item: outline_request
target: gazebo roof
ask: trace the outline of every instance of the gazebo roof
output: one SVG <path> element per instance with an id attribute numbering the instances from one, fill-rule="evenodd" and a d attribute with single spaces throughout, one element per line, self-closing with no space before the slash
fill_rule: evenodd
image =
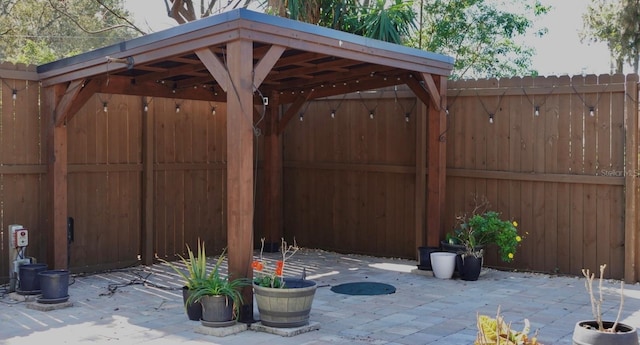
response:
<path id="1" fill-rule="evenodd" d="M 406 83 L 408 77 L 423 81 L 421 74 L 449 76 L 454 60 L 447 56 L 367 38 L 331 29 L 243 9 L 237 9 L 131 40 L 39 66 L 37 72 L 44 86 L 97 78 L 110 80 L 96 92 L 221 101 L 225 100 L 219 84 L 203 62 L 203 56 L 194 52 L 207 48 L 225 65 L 227 42 L 242 39 L 253 41 L 253 61 L 267 60 L 274 65 L 270 70 L 255 71 L 255 77 L 263 79 L 256 83 L 264 96 L 275 91 L 281 93 L 280 103 L 291 103 L 301 94 L 306 94 L 305 100 Z"/>

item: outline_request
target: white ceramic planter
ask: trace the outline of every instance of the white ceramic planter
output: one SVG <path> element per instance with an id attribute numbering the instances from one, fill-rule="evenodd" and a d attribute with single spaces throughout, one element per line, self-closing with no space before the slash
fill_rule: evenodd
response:
<path id="1" fill-rule="evenodd" d="M 457 254 L 449 252 L 434 252 L 430 254 L 431 262 L 432 269 L 435 277 L 442 279 L 449 279 L 452 277 L 455 267 L 456 256 Z"/>

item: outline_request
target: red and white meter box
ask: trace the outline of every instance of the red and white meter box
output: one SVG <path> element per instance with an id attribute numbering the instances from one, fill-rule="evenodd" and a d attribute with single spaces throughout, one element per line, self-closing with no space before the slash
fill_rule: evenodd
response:
<path id="1" fill-rule="evenodd" d="M 13 242 L 15 247 L 24 247 L 28 246 L 28 229 L 23 228 L 19 228 L 17 229 L 13 229 Z"/>

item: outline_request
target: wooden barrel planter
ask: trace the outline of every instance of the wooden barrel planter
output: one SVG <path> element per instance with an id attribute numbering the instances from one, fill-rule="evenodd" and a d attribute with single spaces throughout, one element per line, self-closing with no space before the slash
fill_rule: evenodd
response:
<path id="1" fill-rule="evenodd" d="M 285 278 L 285 288 L 276 288 L 264 287 L 254 284 L 254 293 L 260 316 L 260 320 L 263 325 L 271 327 L 284 328 L 300 327 L 308 324 L 311 308 L 317 285 L 314 281 L 308 280 L 293 279 Z"/>

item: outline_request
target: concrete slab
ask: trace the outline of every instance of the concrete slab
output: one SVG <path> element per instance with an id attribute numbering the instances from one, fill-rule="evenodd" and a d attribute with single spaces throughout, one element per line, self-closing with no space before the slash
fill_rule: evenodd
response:
<path id="1" fill-rule="evenodd" d="M 62 309 L 71 307 L 73 306 L 73 302 L 72 301 L 68 301 L 60 303 L 52 304 L 50 304 L 40 303 L 36 301 L 34 302 L 30 302 L 26 304 L 26 307 L 33 310 L 44 311 L 44 312 L 49 311 Z"/>
<path id="2" fill-rule="evenodd" d="M 195 328 L 195 332 L 201 334 L 214 336 L 219 337 L 223 337 L 239 333 L 244 331 L 248 329 L 247 325 L 243 323 L 237 323 L 231 326 L 223 327 L 208 327 L 201 324 Z"/>
<path id="3" fill-rule="evenodd" d="M 264 325 L 260 322 L 254 323 L 250 325 L 250 329 L 255 331 L 268 333 L 278 335 L 285 337 L 291 337 L 308 332 L 315 331 L 320 329 L 320 322 L 310 321 L 308 325 L 303 326 L 299 327 L 285 328 L 280 328 L 272 327 Z"/>

